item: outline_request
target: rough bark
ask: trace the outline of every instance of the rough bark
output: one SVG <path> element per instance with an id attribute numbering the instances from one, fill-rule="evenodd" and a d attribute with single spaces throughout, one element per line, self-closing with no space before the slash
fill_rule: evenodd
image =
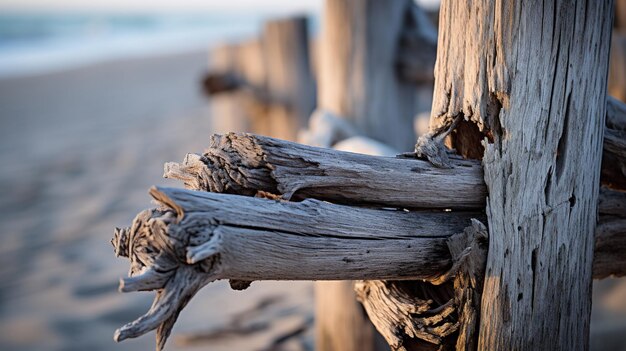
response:
<path id="1" fill-rule="evenodd" d="M 462 232 L 472 217 L 481 217 L 480 213 L 466 213 L 450 216 L 444 212 L 414 212 L 379 210 L 341 206 L 315 200 L 307 200 L 297 203 L 169 188 L 151 188 L 150 193 L 161 207 L 157 209 L 144 211 L 135 218 L 131 227 L 116 230 L 113 242 L 117 256 L 129 257 L 131 262 L 130 277 L 121 281 L 120 290 L 124 292 L 150 290 L 158 290 L 155 302 L 147 314 L 119 329 L 114 336 L 117 341 L 138 336 L 157 328 L 157 350 L 162 349 L 179 312 L 201 287 L 217 279 L 230 279 L 232 288 L 245 288 L 253 280 L 409 279 L 437 280 L 451 268 L 455 269 L 446 242 L 453 234 Z"/>
<path id="2" fill-rule="evenodd" d="M 479 349 L 522 349 L 545 348 L 574 350 L 585 349 L 588 343 L 593 245 L 600 167 L 601 144 L 605 104 L 612 1 L 549 2 L 541 4 L 524 4 L 520 1 L 505 2 L 486 0 L 470 2 L 442 1 L 432 121 L 433 132 L 444 129 L 459 115 L 492 137 L 485 145 L 483 162 L 488 189 L 487 212 L 489 220 L 489 253 L 482 304 Z"/>

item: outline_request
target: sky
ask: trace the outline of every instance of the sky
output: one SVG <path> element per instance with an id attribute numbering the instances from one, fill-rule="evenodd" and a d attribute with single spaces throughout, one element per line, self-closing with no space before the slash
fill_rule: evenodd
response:
<path id="1" fill-rule="evenodd" d="M 275 13 L 308 12 L 321 12 L 324 0 L 0 0 L 0 10 L 37 11 L 47 11 L 51 10 L 62 11 L 72 10 L 79 11 L 121 11 L 125 12 L 146 11 L 154 11 L 158 12 L 165 11 L 220 11 L 220 12 L 261 10 Z M 429 5 L 437 4 L 440 0 L 418 0 L 418 3 Z"/>
<path id="2" fill-rule="evenodd" d="M 260 8 L 273 12 L 317 12 L 322 8 L 323 0 L 191 0 L 0 0 L 0 9 L 11 10 L 34 11 L 56 10 L 61 11 L 69 10 L 86 11 L 94 10 L 115 11 L 191 11 L 247 11 Z"/>

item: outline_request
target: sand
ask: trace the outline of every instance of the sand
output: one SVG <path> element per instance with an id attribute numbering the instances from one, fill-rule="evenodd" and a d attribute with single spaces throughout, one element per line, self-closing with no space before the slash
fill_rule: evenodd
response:
<path id="1" fill-rule="evenodd" d="M 178 182 L 161 179 L 164 161 L 181 161 L 185 153 L 202 151 L 212 131 L 209 102 L 201 95 L 198 82 L 206 65 L 206 53 L 202 51 L 185 54 L 105 63 L 46 75 L 0 80 L 0 212 L 0 350 L 147 350 L 155 348 L 153 334 L 115 345 L 112 339 L 114 329 L 146 312 L 153 297 L 148 293 L 121 294 L 117 292 L 117 280 L 126 274 L 129 265 L 124 259 L 115 259 L 109 242 L 115 226 L 127 226 L 138 211 L 151 206 L 147 191 L 152 184 L 182 186 Z M 260 350 L 270 345 L 273 338 L 311 322 L 312 284 L 307 282 L 289 283 L 256 282 L 245 292 L 232 292 L 225 283 L 215 283 L 205 288 L 182 313 L 169 349 L 199 349 L 226 350 Z M 225 333 L 183 347 L 181 334 L 228 328 L 238 315 L 264 301 L 260 313 L 248 313 L 238 329 L 257 330 L 242 336 Z M 302 349 L 301 343 L 311 339 L 310 333 L 286 344 L 292 350 Z"/>
<path id="2" fill-rule="evenodd" d="M 163 162 L 181 160 L 185 153 L 201 151 L 208 144 L 208 137 L 216 128 L 209 103 L 200 93 L 198 81 L 206 65 L 206 53 L 201 51 L 184 54 L 104 63 L 52 74 L 0 80 L 0 304 L 0 350 L 148 350 L 154 347 L 153 334 L 115 345 L 111 337 L 115 328 L 143 314 L 153 299 L 150 293 L 121 294 L 117 292 L 117 281 L 129 269 L 126 260 L 115 259 L 109 242 L 115 226 L 127 226 L 136 213 L 150 205 L 147 189 L 154 184 L 176 186 L 181 184 L 161 178 Z M 274 349 L 293 350 L 312 350 L 312 284 L 308 282 L 256 282 L 245 292 L 232 292 L 225 283 L 215 283 L 203 289 L 182 313 L 168 347 L 172 350 L 269 350 L 276 339 L 291 332 L 298 335 Z M 593 350 L 626 350 L 626 285 L 623 279 L 596 283 L 592 329 Z"/>

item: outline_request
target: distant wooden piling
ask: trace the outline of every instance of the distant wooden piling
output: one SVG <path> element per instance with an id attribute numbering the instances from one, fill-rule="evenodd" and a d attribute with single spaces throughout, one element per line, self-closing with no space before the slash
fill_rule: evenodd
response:
<path id="1" fill-rule="evenodd" d="M 626 103 L 626 0 L 617 0 L 615 3 L 615 18 L 611 44 L 609 73 L 608 86 L 608 94 Z"/>
<path id="2" fill-rule="evenodd" d="M 269 105 L 268 112 L 268 122 L 272 136 L 277 138 L 295 141 L 299 130 L 305 127 L 309 117 L 315 106 L 315 85 L 311 70 L 309 55 L 309 44 L 307 30 L 307 21 L 305 17 L 292 17 L 292 18 L 268 21 L 265 25 L 262 34 L 262 45 L 264 52 L 266 69 L 267 89 L 277 102 Z"/>
<path id="3" fill-rule="evenodd" d="M 298 130 L 305 126 L 315 104 L 315 85 L 311 69 L 307 21 L 305 17 L 292 17 L 265 22 L 260 38 L 236 44 L 225 44 L 211 51 L 211 68 L 203 83 L 205 92 L 210 96 L 213 103 L 214 129 L 219 132 L 234 131 L 247 131 L 288 140 L 295 140 Z"/>
<path id="4" fill-rule="evenodd" d="M 320 68 L 318 76 L 318 108 L 328 110 L 337 115 L 346 117 L 364 135 L 389 144 L 399 150 L 408 151 L 413 148 L 416 138 L 412 126 L 418 103 L 416 85 L 401 79 L 397 71 L 398 50 L 403 33 L 406 28 L 406 21 L 407 12 L 413 4 L 409 1 L 393 1 L 389 2 L 369 0 L 327 0 L 324 12 L 324 23 L 320 43 Z"/>

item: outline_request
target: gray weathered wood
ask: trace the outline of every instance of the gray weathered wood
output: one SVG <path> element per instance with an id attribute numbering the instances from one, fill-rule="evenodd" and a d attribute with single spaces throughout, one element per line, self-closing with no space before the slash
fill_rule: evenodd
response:
<path id="1" fill-rule="evenodd" d="M 271 102 L 273 98 L 264 87 L 266 79 L 264 65 L 264 59 L 260 41 L 256 39 L 246 41 L 230 44 L 222 44 L 211 49 L 210 53 L 209 72 L 203 83 L 205 92 L 211 93 L 210 98 L 211 115 L 216 117 L 211 120 L 211 129 L 218 132 L 235 131 L 253 131 L 257 133 L 265 133 L 264 125 L 257 121 L 265 116 L 265 106 Z"/>
<path id="2" fill-rule="evenodd" d="M 408 0 L 386 2 L 371 0 L 327 0 L 325 4 L 323 17 L 324 21 L 320 41 L 320 50 L 318 80 L 318 108 L 346 118 L 364 135 L 383 142 L 390 141 L 390 145 L 399 150 L 408 151 L 414 143 L 416 137 L 411 127 L 418 103 L 417 91 L 413 83 L 402 81 L 396 73 L 398 60 L 397 55 L 400 40 L 405 28 L 405 17 L 414 5 Z M 389 135 L 395 136 L 394 140 L 387 140 Z"/>
<path id="3" fill-rule="evenodd" d="M 315 103 L 315 85 L 311 71 L 307 25 L 306 17 L 291 17 L 265 22 L 260 39 L 219 46 L 211 51 L 211 69 L 203 81 L 204 89 L 214 103 L 215 129 L 222 131 L 249 131 L 295 141 L 298 130 L 305 126 Z M 229 130 L 230 125 L 235 128 Z"/>
<path id="4" fill-rule="evenodd" d="M 315 85 L 311 71 L 307 22 L 306 17 L 293 17 L 289 18 L 269 21 L 264 25 L 261 37 L 263 51 L 265 59 L 266 88 L 271 96 L 276 96 L 287 103 L 281 104 L 272 104 L 268 106 L 266 123 L 268 124 L 271 136 L 295 141 L 299 130 L 305 127 L 309 116 L 315 107 Z"/>
<path id="5" fill-rule="evenodd" d="M 244 289 L 252 280 L 411 279 L 432 280 L 444 275 L 451 266 L 451 258 L 446 242 L 449 236 L 463 231 L 473 217 L 482 217 L 480 213 L 461 213 L 451 216 L 444 212 L 414 212 L 377 210 L 336 205 L 310 199 L 297 203 L 171 188 L 152 188 L 149 193 L 162 206 L 157 209 L 144 211 L 135 218 L 131 227 L 117 230 L 113 241 L 116 255 L 130 258 L 131 264 L 130 277 L 121 281 L 120 291 L 158 290 L 157 298 L 149 312 L 137 320 L 122 327 L 116 332 L 115 339 L 119 341 L 138 336 L 157 328 L 157 350 L 162 348 L 178 314 L 199 288 L 216 279 L 230 279 L 233 286 Z"/>
<path id="6" fill-rule="evenodd" d="M 198 190 L 253 195 L 259 190 L 279 195 L 286 199 L 318 198 L 339 203 L 381 205 L 392 207 L 470 209 L 483 208 L 486 194 L 480 165 L 476 161 L 457 159 L 453 160 L 456 167 L 448 169 L 438 168 L 424 160 L 372 156 L 306 146 L 281 140 L 247 134 L 214 135 L 211 139 L 209 148 L 201 155 L 189 154 L 181 164 L 169 163 L 165 165 L 165 177 L 183 180 L 188 188 Z"/>
<path id="7" fill-rule="evenodd" d="M 462 230 L 472 216 L 480 218 L 480 214 L 469 212 L 438 213 L 379 210 L 341 206 L 313 200 L 297 203 L 167 188 L 152 188 L 151 193 L 165 208 L 145 211 L 138 215 L 130 228 L 116 230 L 114 241 L 116 255 L 131 258 L 130 277 L 121 282 L 120 291 L 158 290 L 157 300 L 147 315 L 124 327 L 116 333 L 116 340 L 135 337 L 157 328 L 157 349 L 162 348 L 179 312 L 201 287 L 216 279 L 231 279 L 231 287 L 238 289 L 245 288 L 251 280 L 286 279 L 308 280 L 323 279 L 423 279 L 442 283 L 445 277 L 455 277 L 453 290 L 444 285 L 433 302 L 433 291 L 425 281 L 420 288 L 431 292 L 409 299 L 406 303 L 429 308 L 421 310 L 423 320 L 415 323 L 432 323 L 442 327 L 417 333 L 426 340 L 440 340 L 459 328 L 462 336 L 457 342 L 470 345 L 477 311 L 476 302 L 479 290 L 480 264 L 470 264 L 484 256 L 483 248 L 472 243 L 471 236 L 451 237 Z M 626 194 L 604 188 L 600 204 L 601 221 L 608 229 L 599 229 L 594 272 L 597 278 L 626 273 L 626 261 L 623 256 Z M 364 298 L 363 284 L 359 289 L 363 301 L 389 342 L 396 345 L 400 336 L 394 331 L 402 314 L 383 318 L 386 308 L 397 309 L 388 303 L 402 297 L 392 292 L 404 285 L 372 282 L 367 282 L 366 287 L 388 295 L 382 300 Z M 460 319 L 450 317 L 451 312 L 459 313 Z M 464 251 L 469 247 L 474 247 L 480 251 Z M 432 314 L 434 307 L 439 315 L 436 319 Z"/>
<path id="8" fill-rule="evenodd" d="M 486 144 L 483 162 L 488 189 L 487 212 L 489 220 L 489 252 L 482 303 L 479 349 L 551 349 L 584 350 L 588 345 L 594 226 L 595 226 L 605 104 L 609 44 L 613 1 L 548 2 L 541 4 L 528 4 L 517 1 L 500 2 L 484 0 L 470 3 L 454 1 L 442 1 L 432 120 L 432 130 L 445 129 L 458 115 L 492 136 Z"/>

